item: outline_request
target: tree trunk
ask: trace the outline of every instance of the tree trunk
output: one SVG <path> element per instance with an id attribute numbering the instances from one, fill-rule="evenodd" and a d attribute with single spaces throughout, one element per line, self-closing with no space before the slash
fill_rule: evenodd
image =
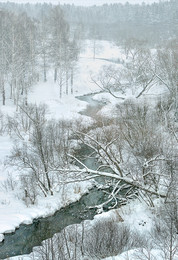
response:
<path id="1" fill-rule="evenodd" d="M 13 85 L 11 80 L 10 87 L 10 99 L 12 99 L 13 95 Z"/>
<path id="2" fill-rule="evenodd" d="M 66 93 L 68 96 L 68 69 L 66 69 Z"/>
<path id="3" fill-rule="evenodd" d="M 1 87 L 0 85 L 1 88 L 2 96 L 3 105 L 5 105 L 6 98 L 5 97 L 5 91 L 4 82 L 4 78 L 2 74 L 1 73 L 1 78 L 0 83 Z"/>
<path id="4" fill-rule="evenodd" d="M 57 80 L 57 68 L 55 68 L 54 73 L 54 82 L 58 81 Z"/>
<path id="5" fill-rule="evenodd" d="M 44 82 L 48 81 L 47 80 L 46 67 L 46 56 L 44 52 L 43 57 L 43 68 L 44 78 Z"/>
<path id="6" fill-rule="evenodd" d="M 3 104 L 5 107 L 5 100 L 6 102 L 5 93 L 4 82 L 3 84 L 2 88 L 3 86 L 2 92 L 2 96 Z"/>
<path id="7" fill-rule="evenodd" d="M 71 94 L 73 94 L 73 68 L 71 68 Z"/>
<path id="8" fill-rule="evenodd" d="M 60 70 L 60 98 L 62 98 L 62 74 Z"/>

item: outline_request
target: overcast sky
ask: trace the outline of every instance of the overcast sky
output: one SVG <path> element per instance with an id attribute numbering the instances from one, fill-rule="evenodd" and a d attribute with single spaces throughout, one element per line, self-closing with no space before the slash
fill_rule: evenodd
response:
<path id="1" fill-rule="evenodd" d="M 8 0 L 11 2 L 27 3 L 27 2 L 31 3 L 42 2 L 48 2 L 56 4 L 60 3 L 62 4 L 66 3 L 67 4 L 72 4 L 84 6 L 99 5 L 101 5 L 107 3 L 123 3 L 123 4 L 127 2 L 134 4 L 142 4 L 142 2 L 144 2 L 148 4 L 150 4 L 154 2 L 158 2 L 165 1 L 167 0 Z M 0 2 L 8 2 L 5 0 L 0 0 Z"/>

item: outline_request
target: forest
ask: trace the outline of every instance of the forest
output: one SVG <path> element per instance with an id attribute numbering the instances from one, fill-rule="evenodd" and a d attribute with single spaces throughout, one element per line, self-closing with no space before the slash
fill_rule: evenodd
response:
<path id="1" fill-rule="evenodd" d="M 0 3 L 0 259 L 6 259 L 83 260 L 99 259 L 112 260 L 178 260 L 178 254 L 178 78 L 178 2 L 173 0 L 150 4 L 107 4 L 100 6 L 53 5 L 48 3 L 22 4 L 8 2 Z M 24 244 L 14 242 L 13 235 L 21 231 L 21 225 L 32 224 L 34 243 L 32 237 L 28 239 L 21 235 Z M 40 218 L 46 219 L 45 228 L 43 225 Z M 63 217 L 55 218 L 56 211 Z M 39 230 L 36 223 L 42 223 Z"/>

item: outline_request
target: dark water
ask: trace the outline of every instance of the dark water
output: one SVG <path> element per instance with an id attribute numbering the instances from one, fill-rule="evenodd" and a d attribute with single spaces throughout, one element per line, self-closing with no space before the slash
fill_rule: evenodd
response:
<path id="1" fill-rule="evenodd" d="M 34 246 L 40 245 L 42 241 L 53 236 L 54 234 L 59 232 L 67 226 L 73 224 L 81 223 L 84 220 L 88 219 L 92 219 L 96 213 L 96 209 L 90 209 L 87 207 L 102 203 L 102 201 L 106 199 L 106 194 L 101 190 L 96 189 L 98 188 L 93 188 L 89 193 L 85 195 L 77 202 L 73 203 L 66 207 L 61 209 L 52 216 L 44 218 L 37 219 L 33 221 L 33 224 L 27 225 L 20 225 L 19 229 L 17 229 L 15 233 L 5 235 L 5 239 L 3 243 L 0 244 L 0 260 L 8 257 L 13 256 L 24 254 L 29 254 Z"/>
<path id="2" fill-rule="evenodd" d="M 88 104 L 85 110 L 81 111 L 80 114 L 83 115 L 93 118 L 91 117 L 95 116 L 104 105 L 105 104 L 104 102 L 100 102 L 96 100 L 93 100 L 93 96 L 96 94 L 87 94 L 89 95 L 85 95 L 76 97 L 78 99 L 82 101 L 86 101 Z"/>

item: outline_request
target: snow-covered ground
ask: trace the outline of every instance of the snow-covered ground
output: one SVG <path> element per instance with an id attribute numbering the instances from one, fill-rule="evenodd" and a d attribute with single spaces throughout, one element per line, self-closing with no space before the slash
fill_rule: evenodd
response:
<path id="1" fill-rule="evenodd" d="M 106 258 L 102 260 L 140 260 L 138 259 L 144 260 L 148 260 L 146 259 L 153 260 L 162 260 L 164 259 L 163 252 L 161 250 L 157 250 L 151 249 L 153 250 L 148 250 L 140 248 L 141 249 L 136 249 L 130 250 L 121 254 L 122 255 Z"/>

